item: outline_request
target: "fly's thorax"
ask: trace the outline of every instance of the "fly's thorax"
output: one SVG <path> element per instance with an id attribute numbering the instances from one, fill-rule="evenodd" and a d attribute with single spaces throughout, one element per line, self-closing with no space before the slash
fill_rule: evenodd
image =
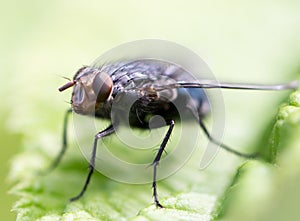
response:
<path id="1" fill-rule="evenodd" d="M 103 105 L 111 99 L 112 90 L 113 86 L 113 82 L 109 75 L 96 68 L 85 67 L 80 69 L 76 74 L 74 78 L 75 83 L 73 90 L 72 97 L 71 101 L 73 110 L 78 114 L 89 115 L 95 114 Z"/>
<path id="2" fill-rule="evenodd" d="M 137 90 L 135 91 L 138 91 L 139 97 L 145 97 L 145 96 L 149 98 L 149 101 L 152 101 L 171 102 L 176 99 L 178 95 L 177 90 L 176 88 L 163 88 L 162 85 L 168 85 L 175 84 L 176 80 L 173 79 L 166 76 L 161 76 L 155 80 L 151 79 L 143 80 L 140 82 L 136 83 L 135 87 Z"/>

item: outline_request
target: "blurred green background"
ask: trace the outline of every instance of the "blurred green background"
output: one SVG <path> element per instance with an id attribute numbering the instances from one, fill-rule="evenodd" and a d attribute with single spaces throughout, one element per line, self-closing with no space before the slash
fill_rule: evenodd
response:
<path id="1" fill-rule="evenodd" d="M 15 198 L 6 194 L 11 185 L 7 182 L 10 160 L 17 153 L 21 151 L 23 147 L 38 148 L 42 145 L 51 150 L 55 147 L 50 146 L 48 141 L 57 139 L 57 146 L 59 146 L 62 114 L 68 105 L 69 93 L 58 93 L 57 88 L 66 81 L 61 76 L 72 77 L 76 70 L 83 65 L 87 65 L 105 51 L 121 43 L 146 38 L 157 38 L 176 42 L 193 50 L 205 60 L 220 81 L 268 83 L 276 83 L 290 80 L 300 68 L 300 2 L 296 0 L 280 1 L 263 0 L 247 1 L 165 1 L 106 1 L 92 0 L 88 1 L 68 0 L 52 1 L 38 0 L 14 1 L 1 1 L 0 10 L 0 50 L 1 56 L 0 70 L 1 78 L 0 83 L 1 105 L 0 120 L 1 151 L 0 160 L 1 190 L 0 194 L 1 220 L 15 220 L 15 214 L 10 211 Z M 271 108 L 280 101 L 283 95 L 252 93 L 253 94 L 230 91 L 225 93 L 227 131 L 224 140 L 233 140 L 236 145 L 242 146 L 259 136 L 264 126 L 278 110 Z"/>

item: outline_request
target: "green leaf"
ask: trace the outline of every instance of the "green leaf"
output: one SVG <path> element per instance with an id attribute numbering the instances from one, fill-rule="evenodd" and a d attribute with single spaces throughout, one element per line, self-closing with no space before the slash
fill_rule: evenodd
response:
<path id="1" fill-rule="evenodd" d="M 151 184 L 134 185 L 116 182 L 96 172 L 94 174 L 85 195 L 79 201 L 69 202 L 70 198 L 78 194 L 82 187 L 88 172 L 87 168 L 88 162 L 84 160 L 75 144 L 71 142 L 69 148 L 60 165 L 52 172 L 43 176 L 38 174 L 49 166 L 59 148 L 54 146 L 58 143 L 50 137 L 46 144 L 53 147 L 53 152 L 48 148 L 38 148 L 28 147 L 13 160 L 10 175 L 10 180 L 15 183 L 11 193 L 20 197 L 14 208 L 18 215 L 18 220 L 101 220 L 162 220 L 206 220 L 210 220 L 216 215 L 215 208 L 219 198 L 230 182 L 241 159 L 224 151 L 220 152 L 211 165 L 204 170 L 199 170 L 199 161 L 203 151 L 199 148 L 194 152 L 192 158 L 180 171 L 164 180 L 158 182 L 158 191 L 161 202 L 165 207 L 164 209 L 156 208 L 153 203 Z M 152 166 L 144 169 L 152 170 Z"/>
<path id="2" fill-rule="evenodd" d="M 15 183 L 11 193 L 20 197 L 14 208 L 18 215 L 18 220 L 153 220 L 210 220 L 215 219 L 242 220 L 253 220 L 257 220 L 263 217 L 268 217 L 273 209 L 281 205 L 272 201 L 273 197 L 277 197 L 290 203 L 290 199 L 278 193 L 278 188 L 289 191 L 289 184 L 286 180 L 297 180 L 296 175 L 299 167 L 297 157 L 300 151 L 298 146 L 300 129 L 300 117 L 299 92 L 295 92 L 290 97 L 290 102 L 281 107 L 269 140 L 269 151 L 273 161 L 278 162 L 276 166 L 263 159 L 259 161 L 247 161 L 241 165 L 242 159 L 222 150 L 209 167 L 204 170 L 199 170 L 199 160 L 202 153 L 200 149 L 196 150 L 188 164 L 174 175 L 158 183 L 158 190 L 161 202 L 166 208 L 160 209 L 153 206 L 151 184 L 138 185 L 119 183 L 97 173 L 93 175 L 91 183 L 85 195 L 78 201 L 70 202 L 69 198 L 77 195 L 84 183 L 87 173 L 87 163 L 72 142 L 60 165 L 52 173 L 42 176 L 37 173 L 47 168 L 55 156 L 54 151 L 49 154 L 49 148 L 36 148 L 28 147 L 13 160 L 10 176 L 10 180 Z M 49 138 L 48 145 L 57 145 L 57 141 Z M 263 203 L 264 207 L 260 206 L 257 201 Z M 53 148 L 58 153 L 59 147 Z"/>
<path id="3" fill-rule="evenodd" d="M 91 185 L 83 198 L 75 202 L 69 202 L 69 198 L 77 194 L 82 186 L 87 173 L 86 166 L 88 163 L 78 157 L 74 159 L 74 154 L 72 154 L 72 159 L 67 159 L 53 172 L 45 176 L 41 176 L 37 174 L 39 168 L 46 164 L 44 159 L 41 154 L 28 151 L 15 158 L 11 172 L 11 179 L 16 181 L 16 186 L 10 191 L 21 198 L 15 205 L 13 209 L 17 211 L 19 220 L 56 219 L 69 220 L 70 218 L 88 220 L 119 220 L 132 218 L 134 220 L 146 219 L 159 220 L 163 216 L 165 220 L 169 219 L 188 220 L 192 218 L 196 220 L 209 220 L 213 215 L 213 211 L 217 198 L 217 192 L 221 192 L 219 189 L 225 188 L 226 184 L 229 180 L 227 176 L 221 176 L 221 173 L 225 173 L 212 168 L 207 172 L 201 172 L 195 167 L 188 166 L 169 179 L 158 183 L 158 188 L 161 199 L 161 203 L 167 208 L 163 209 L 158 209 L 152 204 L 151 184 L 139 185 L 124 184 L 113 181 L 99 174 L 95 173 L 92 179 Z M 218 186 L 215 184 L 210 186 L 204 185 L 208 180 L 212 183 L 218 182 L 222 184 Z M 199 175 L 195 179 L 195 174 Z"/>
<path id="4" fill-rule="evenodd" d="M 299 188 L 300 184 L 300 163 L 299 159 L 300 153 L 300 91 L 296 91 L 290 95 L 289 103 L 281 106 L 275 123 L 273 127 L 269 140 L 268 153 L 271 155 L 267 158 L 271 160 L 272 164 L 264 161 L 250 161 L 242 165 L 238 170 L 235 178 L 223 197 L 222 206 L 219 207 L 219 214 L 218 218 L 224 220 L 298 220 L 300 214 L 298 209 L 300 194 Z"/>

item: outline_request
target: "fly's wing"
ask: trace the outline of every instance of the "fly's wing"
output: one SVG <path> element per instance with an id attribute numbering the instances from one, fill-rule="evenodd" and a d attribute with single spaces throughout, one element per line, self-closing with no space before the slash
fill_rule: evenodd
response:
<path id="1" fill-rule="evenodd" d="M 235 89 L 258 90 L 282 90 L 295 89 L 299 87 L 299 83 L 297 80 L 284 84 L 273 85 L 251 84 L 223 83 L 213 80 L 197 79 L 179 66 L 175 64 L 164 61 L 153 59 L 142 59 L 138 60 L 133 60 L 117 62 L 113 62 L 101 65 L 97 63 L 92 66 L 96 66 L 111 76 L 112 79 L 115 86 L 114 91 L 134 90 L 138 90 L 151 84 L 155 91 L 160 91 L 178 88 L 204 88 L 209 89 L 214 88 Z"/>
<path id="2" fill-rule="evenodd" d="M 171 88 L 199 88 L 212 89 L 216 88 L 229 89 L 233 89 L 252 90 L 284 90 L 297 89 L 299 86 L 299 82 L 300 81 L 296 80 L 283 84 L 270 85 L 254 84 L 246 84 L 226 83 L 221 83 L 216 81 L 210 80 L 199 80 L 201 81 L 193 82 L 177 82 L 173 84 L 167 84 L 162 87 L 156 87 L 157 92 L 158 91 L 162 91 Z"/>

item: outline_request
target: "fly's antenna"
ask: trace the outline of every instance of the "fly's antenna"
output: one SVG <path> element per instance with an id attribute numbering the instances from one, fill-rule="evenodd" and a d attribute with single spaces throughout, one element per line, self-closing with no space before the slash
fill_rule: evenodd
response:
<path id="1" fill-rule="evenodd" d="M 75 85 L 76 84 L 76 80 L 73 80 L 69 82 L 59 88 L 58 90 L 61 92 Z"/>

